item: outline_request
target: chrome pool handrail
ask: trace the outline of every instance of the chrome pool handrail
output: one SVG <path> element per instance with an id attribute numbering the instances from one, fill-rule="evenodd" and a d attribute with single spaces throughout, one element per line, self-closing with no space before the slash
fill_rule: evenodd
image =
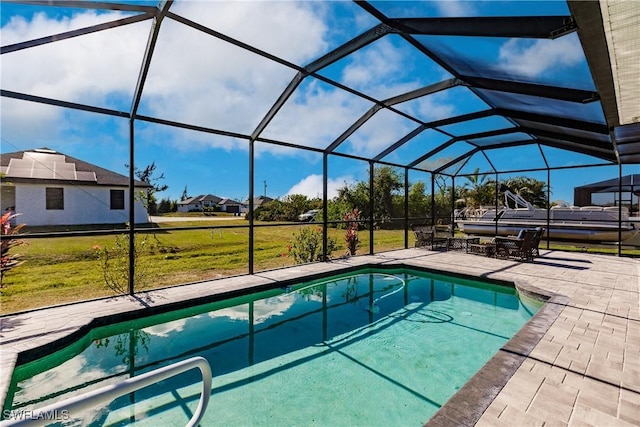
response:
<path id="1" fill-rule="evenodd" d="M 51 413 L 56 417 L 63 415 L 73 420 L 73 413 L 93 408 L 104 401 L 116 399 L 121 396 L 135 391 L 192 369 L 199 368 L 202 374 L 202 392 L 198 406 L 186 427 L 196 427 L 204 415 L 211 394 L 212 376 L 210 365 L 205 358 L 198 356 L 175 363 L 125 380 L 119 383 L 106 386 L 32 411 L 23 411 L 17 414 L 22 417 L 4 420 L 0 422 L 0 427 L 19 426 L 42 426 L 59 421 L 61 419 L 52 419 Z"/>

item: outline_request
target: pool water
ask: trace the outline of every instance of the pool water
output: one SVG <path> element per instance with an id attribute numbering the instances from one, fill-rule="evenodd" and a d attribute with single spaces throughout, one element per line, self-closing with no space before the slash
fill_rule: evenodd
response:
<path id="1" fill-rule="evenodd" d="M 422 425 L 529 320 L 542 303 L 520 300 L 514 289 L 480 282 L 405 269 L 372 271 L 366 270 L 255 294 L 96 329 L 80 341 L 48 357 L 16 368 L 3 412 L 38 408 L 193 356 L 204 356 L 213 370 L 212 396 L 201 426 L 397 426 Z M 201 388 L 200 372 L 193 370 L 110 402 L 106 407 L 70 416 L 83 418 L 68 421 L 68 425 L 119 425 L 177 426 L 186 424 L 198 404 Z"/>

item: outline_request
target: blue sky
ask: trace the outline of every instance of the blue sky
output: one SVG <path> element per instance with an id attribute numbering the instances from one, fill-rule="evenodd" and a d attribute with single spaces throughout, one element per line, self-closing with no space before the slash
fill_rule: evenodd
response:
<path id="1" fill-rule="evenodd" d="M 138 114 L 250 135 L 294 76 L 295 71 L 168 19 L 164 20 Z M 3 89 L 128 112 L 151 23 L 147 21 L 3 55 L 1 65 Z M 232 2 L 176 1 L 171 11 L 299 66 L 304 66 L 377 24 L 376 20 L 353 3 L 337 1 Z M 210 194 L 244 200 L 248 194 L 248 143 L 245 139 L 214 135 L 137 121 L 135 126 L 136 164 L 141 168 L 154 161 L 170 189 L 159 196 L 178 199 L 186 185 L 189 195 Z M 2 153 L 44 146 L 124 174 L 129 160 L 129 125 L 128 120 L 2 98 Z M 565 84 L 566 73 L 571 73 L 574 88 L 594 89 L 575 33 L 553 40 L 492 39 L 472 40 L 459 37 L 418 37 L 419 41 L 452 58 L 463 57 L 474 70 L 481 66 L 479 58 L 493 57 L 491 71 L 523 81 L 545 84 Z M 381 101 L 449 78 L 448 73 L 396 36 L 387 36 L 318 72 Z M 371 107 L 372 103 L 314 78 L 306 78 L 261 136 L 314 148 L 325 148 Z M 255 191 L 273 197 L 299 193 L 313 197 L 322 195 L 322 155 L 312 152 L 256 143 Z M 122 18 L 125 13 L 2 4 L 2 46 Z M 451 1 L 372 2 L 377 8 L 393 17 L 429 16 L 569 14 L 565 1 L 535 2 Z M 416 124 L 397 114 L 382 110 L 337 148 L 338 152 L 367 157 L 374 155 L 412 130 Z M 413 114 L 426 121 L 486 109 L 485 103 L 464 88 L 456 88 L 396 105 L 397 110 Z M 552 166 L 602 163 L 598 160 L 555 149 L 520 148 L 488 154 L 492 163 L 502 171 L 543 166 L 543 155 Z M 552 199 L 573 200 L 573 187 L 617 176 L 617 167 L 552 171 Z M 333 197 L 338 187 L 367 177 L 367 162 L 331 157 L 329 161 L 329 197 Z M 431 146 L 444 142 L 442 135 L 429 130 L 383 160 L 405 162 L 419 157 Z M 444 129 L 453 134 L 512 126 L 492 118 Z M 425 168 L 456 157 L 470 147 L 460 144 L 425 162 Z M 481 156 L 474 156 L 462 171 L 489 170 L 489 163 Z M 599 103 L 581 107 L 586 118 L 599 115 Z M 410 173 L 410 181 L 431 181 L 427 173 Z M 526 174 L 546 182 L 546 171 Z M 561 111 L 564 105 L 536 106 Z M 637 167 L 623 169 L 623 174 L 638 173 Z"/>

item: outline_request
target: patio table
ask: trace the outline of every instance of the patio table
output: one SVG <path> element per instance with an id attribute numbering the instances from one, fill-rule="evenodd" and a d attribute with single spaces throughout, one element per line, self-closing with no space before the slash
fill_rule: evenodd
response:
<path id="1" fill-rule="evenodd" d="M 470 244 L 468 251 L 469 253 L 483 255 L 489 257 L 495 256 L 496 248 L 496 243 L 477 243 L 475 244 Z"/>
<path id="2" fill-rule="evenodd" d="M 462 237 L 447 237 L 447 249 L 452 250 L 469 252 L 469 245 L 474 244 L 480 244 L 480 237 L 475 237 L 466 236 Z"/>

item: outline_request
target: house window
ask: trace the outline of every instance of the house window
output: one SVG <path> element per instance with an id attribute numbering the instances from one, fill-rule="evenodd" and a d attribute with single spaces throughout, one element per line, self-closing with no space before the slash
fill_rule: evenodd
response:
<path id="1" fill-rule="evenodd" d="M 46 210 L 64 210 L 64 193 L 63 188 L 46 188 Z"/>
<path id="2" fill-rule="evenodd" d="M 124 190 L 110 190 L 110 210 L 125 210 L 125 205 Z"/>

